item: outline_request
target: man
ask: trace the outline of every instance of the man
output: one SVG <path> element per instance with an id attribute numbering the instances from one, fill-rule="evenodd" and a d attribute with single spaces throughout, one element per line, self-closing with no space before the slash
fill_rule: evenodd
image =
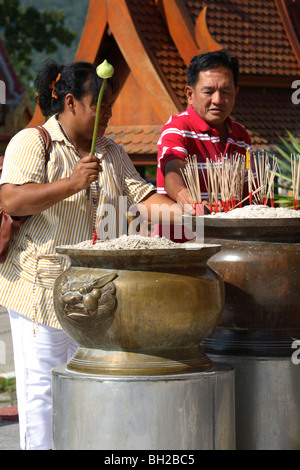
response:
<path id="1" fill-rule="evenodd" d="M 238 90 L 238 84 L 239 68 L 238 59 L 227 54 L 223 50 L 195 56 L 192 60 L 188 69 L 188 84 L 185 89 L 187 100 L 189 106 L 187 110 L 170 118 L 163 128 L 158 143 L 157 191 L 162 194 L 166 194 L 183 207 L 188 208 L 192 214 L 196 214 L 192 204 L 194 203 L 189 192 L 184 183 L 181 171 L 186 165 L 186 157 L 196 155 L 197 157 L 202 197 L 207 211 L 209 207 L 207 190 L 203 180 L 201 168 L 206 169 L 206 158 L 216 161 L 223 155 L 246 155 L 246 149 L 252 146 L 250 137 L 244 128 L 231 120 L 229 116 L 234 106 Z M 177 242 L 182 236 L 177 232 L 177 236 L 171 235 Z"/>

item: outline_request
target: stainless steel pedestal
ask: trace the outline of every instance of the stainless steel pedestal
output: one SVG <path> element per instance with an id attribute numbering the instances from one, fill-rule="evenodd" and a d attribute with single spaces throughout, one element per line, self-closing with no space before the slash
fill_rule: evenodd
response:
<path id="1" fill-rule="evenodd" d="M 242 357 L 210 355 L 211 359 L 233 367 L 235 371 L 236 432 L 236 450 L 300 450 L 300 365 L 293 364 L 291 357 L 275 358 Z"/>
<path id="2" fill-rule="evenodd" d="M 58 450 L 175 450 L 230 450 L 235 449 L 235 428 L 234 371 L 232 367 L 214 364 L 212 371 L 187 374 L 136 377 L 132 376 L 121 376 L 87 375 L 69 371 L 64 365 L 53 369 L 53 449 Z"/>

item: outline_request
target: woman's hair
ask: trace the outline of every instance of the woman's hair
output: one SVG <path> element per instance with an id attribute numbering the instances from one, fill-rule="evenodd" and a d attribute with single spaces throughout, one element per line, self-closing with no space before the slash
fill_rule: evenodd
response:
<path id="1" fill-rule="evenodd" d="M 37 91 L 36 100 L 41 109 L 43 116 L 49 116 L 64 111 L 64 104 L 65 96 L 70 93 L 79 101 L 86 95 L 92 93 L 92 100 L 91 104 L 96 104 L 101 86 L 103 80 L 98 77 L 96 71 L 96 67 L 91 63 L 83 61 L 71 63 L 67 65 L 60 65 L 53 61 L 46 61 L 44 66 L 37 75 L 35 82 L 35 87 Z M 113 89 L 115 88 L 113 79 L 108 79 Z"/>
<path id="2" fill-rule="evenodd" d="M 190 86 L 194 87 L 198 80 L 199 76 L 199 72 L 214 69 L 220 67 L 226 67 L 232 70 L 235 87 L 237 87 L 238 80 L 239 74 L 239 63 L 237 58 L 233 56 L 228 54 L 223 50 L 219 51 L 211 52 L 196 56 L 193 57 L 189 66 L 188 71 L 187 79 Z"/>

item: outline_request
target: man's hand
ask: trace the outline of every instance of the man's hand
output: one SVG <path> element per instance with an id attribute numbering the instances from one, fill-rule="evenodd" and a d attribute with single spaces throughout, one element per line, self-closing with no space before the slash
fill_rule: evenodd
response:
<path id="1" fill-rule="evenodd" d="M 165 171 L 165 188 L 170 198 L 177 202 L 180 206 L 184 214 L 191 215 L 196 215 L 195 204 L 190 194 L 188 189 L 186 187 L 182 176 L 182 172 L 185 167 L 185 162 L 179 159 L 175 159 L 170 161 L 166 164 Z M 209 207 L 209 203 L 207 201 L 203 201 L 204 211 L 205 215 L 210 213 Z"/>
<path id="2" fill-rule="evenodd" d="M 183 211 L 186 215 L 196 215 L 195 205 L 193 201 L 187 188 L 182 188 L 177 194 L 176 201 L 181 207 Z M 204 214 L 208 214 L 210 213 L 210 209 L 208 201 L 202 201 L 201 203 L 203 206 L 204 210 Z"/>
<path id="3" fill-rule="evenodd" d="M 184 170 L 185 166 L 185 162 L 177 158 L 169 161 L 165 167 L 165 189 L 171 199 L 177 202 L 185 213 L 191 215 L 195 215 L 195 210 L 193 206 L 193 201 L 189 192 L 185 185 L 182 175 L 182 171 Z"/>
<path id="4" fill-rule="evenodd" d="M 188 215 L 195 215 L 196 213 L 194 206 L 194 201 L 193 201 L 187 188 L 185 187 L 184 187 L 178 191 L 176 195 L 176 202 L 181 206 L 183 213 L 187 214 Z"/>

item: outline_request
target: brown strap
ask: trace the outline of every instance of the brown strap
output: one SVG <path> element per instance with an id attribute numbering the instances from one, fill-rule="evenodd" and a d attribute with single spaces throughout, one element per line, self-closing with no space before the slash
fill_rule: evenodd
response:
<path id="1" fill-rule="evenodd" d="M 45 147 L 45 152 L 46 164 L 49 160 L 49 159 L 52 143 L 51 137 L 48 131 L 42 125 L 38 125 L 34 127 L 37 129 L 38 129 L 44 141 Z"/>
<path id="2" fill-rule="evenodd" d="M 0 264 L 5 261 L 8 253 L 9 247 L 10 242 L 22 224 L 28 217 L 18 217 L 10 216 L 4 212 L 1 203 L 1 191 L 0 193 L 0 253 Z M 42 126 L 35 126 L 41 134 L 44 141 L 45 147 L 45 157 L 46 165 L 49 160 L 49 157 L 52 143 L 50 135 L 48 131 Z M 0 155 L 0 175 L 1 175 L 4 157 Z"/>
<path id="3" fill-rule="evenodd" d="M 34 126 L 31 128 L 34 128 L 38 129 L 44 141 L 45 149 L 45 153 L 46 165 L 49 160 L 50 153 L 51 149 L 52 143 L 51 137 L 49 133 L 43 126 L 39 125 L 38 126 Z M 0 156 L 0 175 L 1 175 L 3 167 L 4 156 Z"/>

